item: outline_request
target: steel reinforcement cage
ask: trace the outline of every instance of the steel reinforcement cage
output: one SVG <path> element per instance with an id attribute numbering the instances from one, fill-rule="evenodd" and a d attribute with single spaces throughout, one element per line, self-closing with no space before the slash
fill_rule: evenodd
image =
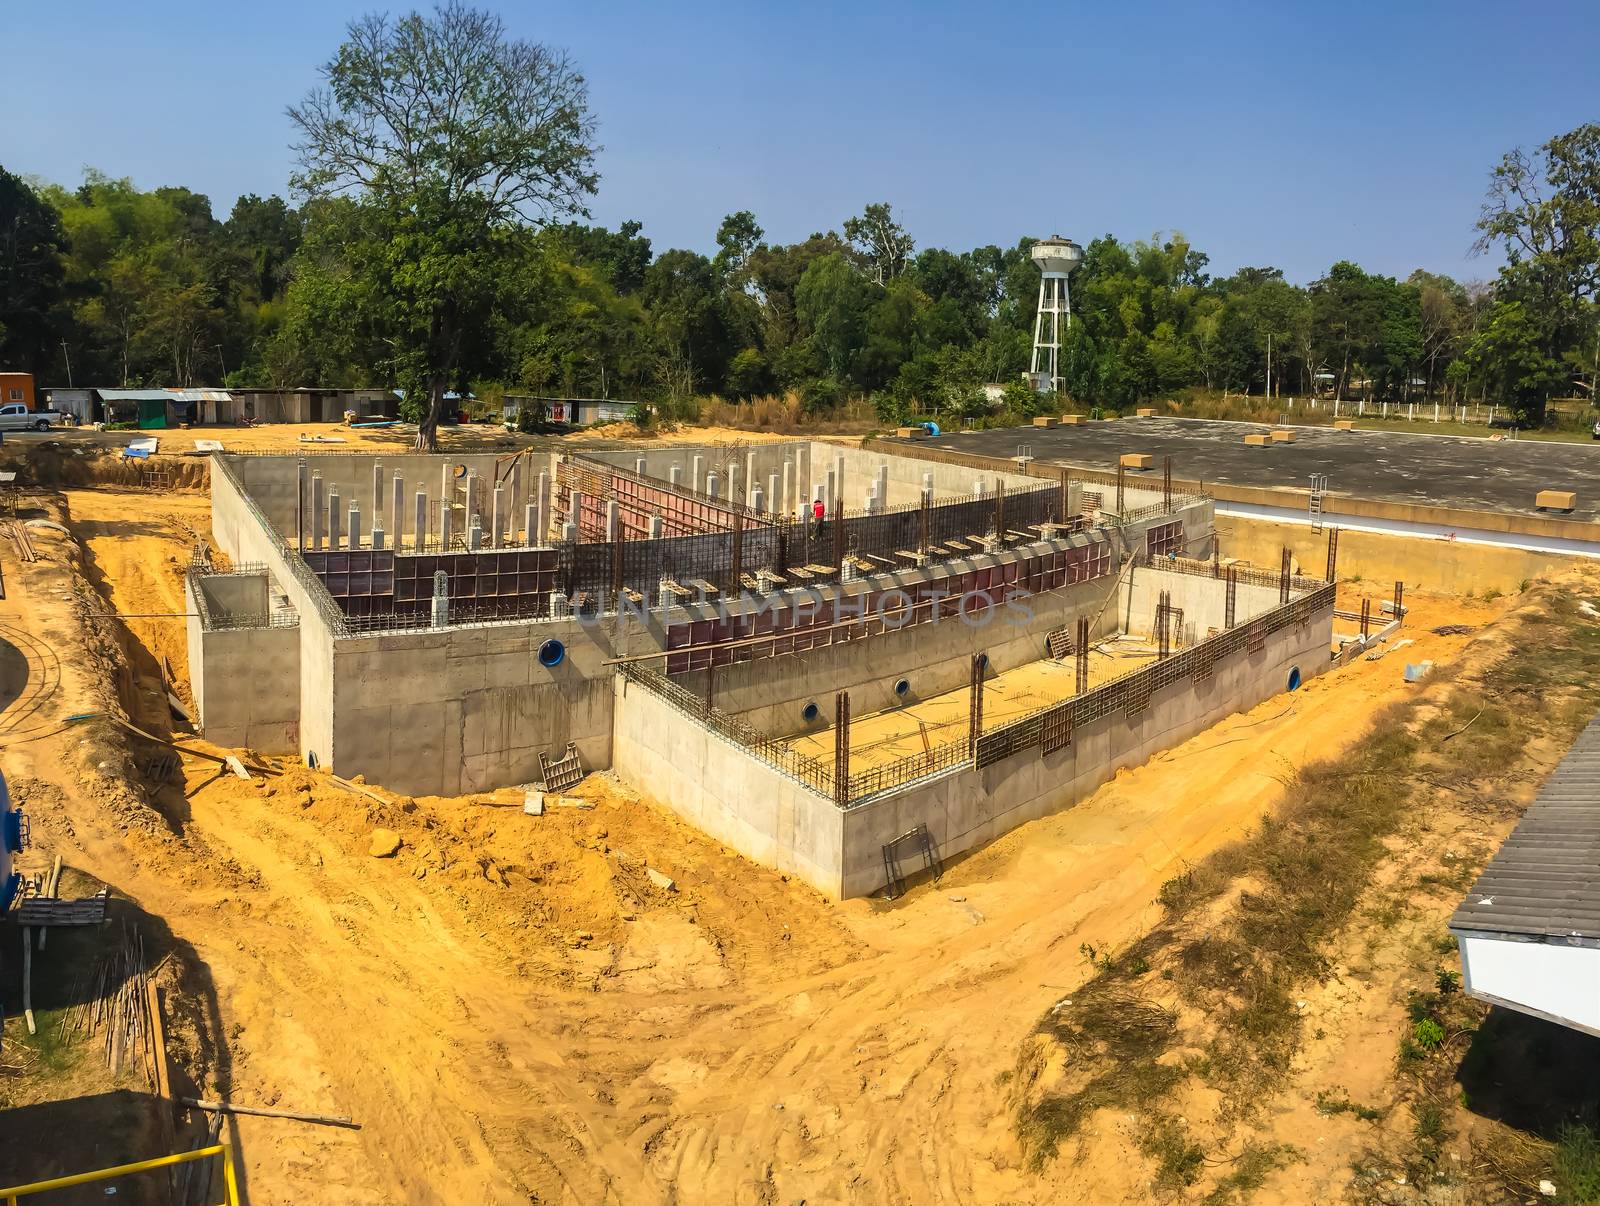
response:
<path id="1" fill-rule="evenodd" d="M 298 627 L 299 618 L 292 608 L 284 609 L 273 606 L 270 596 L 266 611 L 220 616 L 213 612 L 200 583 L 201 578 L 258 577 L 265 579 L 270 589 L 271 578 L 269 568 L 263 563 L 234 564 L 225 569 L 203 560 L 195 560 L 187 567 L 186 575 L 203 631 L 219 631 Z"/>
<path id="2" fill-rule="evenodd" d="M 877 795 L 962 766 L 985 767 L 1034 748 L 1045 755 L 1070 744 L 1074 730 L 1120 710 L 1131 720 L 1144 712 L 1156 691 L 1183 680 L 1202 681 L 1213 676 L 1218 662 L 1240 652 L 1259 653 L 1270 635 L 1289 627 L 1308 625 L 1316 614 L 1334 608 L 1335 584 L 1296 578 L 1308 588 L 1306 593 L 1230 630 L 1204 640 L 1166 658 L 1131 671 L 1082 694 L 1043 706 L 988 733 L 980 732 L 892 762 L 849 774 L 847 790 L 842 796 L 835 791 L 835 768 L 792 749 L 787 738 L 770 738 L 737 717 L 721 711 L 644 663 L 620 663 L 619 670 L 628 681 L 653 692 L 684 714 L 830 801 L 847 808 L 860 804 Z M 1201 575 L 1196 561 L 1176 571 Z M 1280 579 L 1268 574 L 1269 586 Z M 1174 569 L 1164 561 L 1159 568 Z"/>
<path id="3" fill-rule="evenodd" d="M 984 537 L 999 532 L 1001 545 L 1038 538 L 1044 523 L 1070 534 L 1098 525 L 1083 516 L 1065 516 L 1067 470 L 1029 465 L 1029 475 L 1041 479 L 1038 488 L 888 507 L 873 513 L 856 511 L 828 517 L 819 536 L 812 522 L 760 512 L 733 500 L 714 500 L 719 513 L 740 517 L 733 527 L 653 540 L 555 542 L 554 587 L 579 614 L 598 615 L 616 611 L 624 591 L 645 598 L 668 579 L 712 594 L 734 596 L 761 588 L 760 575 L 768 572 L 783 586 L 822 586 L 843 580 L 848 561 L 863 574 L 907 567 L 921 553 L 936 561 L 978 552 Z M 433 627 L 431 608 L 419 601 L 386 609 L 380 594 L 367 596 L 354 610 L 346 597 L 338 601 L 296 545 L 270 522 L 230 462 L 231 454 L 212 458 L 214 469 L 229 480 L 254 518 L 277 545 L 290 571 L 309 593 L 319 616 L 336 638 Z M 450 600 L 450 626 L 536 620 L 550 616 L 548 590 L 524 595 Z M 607 463 L 572 454 L 558 466 L 557 479 L 569 461 L 583 461 L 576 485 L 619 479 L 703 504 L 707 496 Z M 970 464 L 989 471 L 1008 472 L 1010 462 L 916 448 L 915 455 Z M 1095 482 L 1116 477 L 1072 471 L 1071 480 Z M 445 556 L 471 557 L 458 537 Z M 305 449 L 295 454 L 349 455 L 345 450 Z M 1189 496 L 1172 496 L 1173 511 L 1189 501 Z M 426 557 L 432 550 L 412 551 L 399 557 Z"/>

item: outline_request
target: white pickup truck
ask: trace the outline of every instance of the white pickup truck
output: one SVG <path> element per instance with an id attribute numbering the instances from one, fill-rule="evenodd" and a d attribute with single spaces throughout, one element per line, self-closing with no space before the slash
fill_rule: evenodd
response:
<path id="1" fill-rule="evenodd" d="M 54 426 L 61 426 L 67 423 L 67 415 L 51 410 L 29 410 L 24 403 L 12 403 L 0 406 L 0 431 L 36 430 L 45 431 Z"/>

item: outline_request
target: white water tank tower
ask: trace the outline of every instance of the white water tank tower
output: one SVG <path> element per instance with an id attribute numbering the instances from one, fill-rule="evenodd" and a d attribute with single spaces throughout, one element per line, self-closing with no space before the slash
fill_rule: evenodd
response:
<path id="1" fill-rule="evenodd" d="M 1037 241 L 1031 249 L 1031 257 L 1042 273 L 1031 367 L 1028 380 L 1038 392 L 1063 391 L 1059 369 L 1059 355 L 1063 325 L 1070 328 L 1069 276 L 1083 261 L 1083 249 L 1070 240 L 1057 236 Z"/>

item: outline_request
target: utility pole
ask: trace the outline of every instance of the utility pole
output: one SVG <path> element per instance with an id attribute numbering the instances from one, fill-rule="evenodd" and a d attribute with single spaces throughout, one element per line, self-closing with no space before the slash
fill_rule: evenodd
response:
<path id="1" fill-rule="evenodd" d="M 1267 338 L 1267 358 L 1266 381 L 1266 392 L 1269 400 L 1273 397 L 1272 380 L 1272 334 L 1269 330 Z"/>
<path id="2" fill-rule="evenodd" d="M 70 356 L 67 342 L 64 338 L 61 343 L 65 360 L 69 388 L 73 386 Z"/>
<path id="3" fill-rule="evenodd" d="M 219 381 L 219 385 L 224 384 L 226 376 L 226 369 L 222 345 L 218 344 L 213 346 L 218 353 L 221 375 L 223 380 Z"/>

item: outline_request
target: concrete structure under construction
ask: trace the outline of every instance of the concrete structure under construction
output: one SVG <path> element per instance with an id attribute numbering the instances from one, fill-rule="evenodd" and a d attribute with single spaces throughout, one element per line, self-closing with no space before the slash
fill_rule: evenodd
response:
<path id="1" fill-rule="evenodd" d="M 214 456 L 211 524 L 222 558 L 190 570 L 190 662 L 202 728 L 214 740 L 282 753 L 411 794 L 457 794 L 613 767 L 667 807 L 751 857 L 792 872 L 834 898 L 867 894 L 898 880 L 906 852 L 933 863 L 1079 798 L 1113 772 L 1327 668 L 1333 587 L 1290 574 L 1217 563 L 1211 500 L 1170 485 L 1001 461 L 974 466 L 796 440 L 715 448 L 680 446 L 549 454 Z"/>

